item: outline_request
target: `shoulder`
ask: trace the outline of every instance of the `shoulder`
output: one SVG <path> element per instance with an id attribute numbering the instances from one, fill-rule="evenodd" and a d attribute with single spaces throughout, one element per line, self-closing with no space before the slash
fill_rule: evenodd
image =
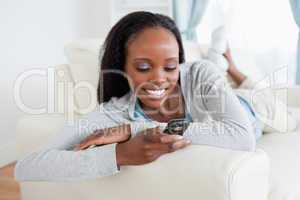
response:
<path id="1" fill-rule="evenodd" d="M 184 63 L 180 65 L 180 74 L 182 81 L 196 81 L 197 83 L 202 82 L 214 82 L 217 80 L 225 80 L 224 77 L 216 65 L 209 61 L 210 60 L 201 59 L 200 61 L 188 63 Z"/>
<path id="2" fill-rule="evenodd" d="M 130 100 L 129 95 L 124 95 L 123 97 L 119 98 L 114 97 L 109 100 L 108 102 L 102 103 L 99 105 L 92 111 L 88 113 L 82 115 L 77 119 L 75 123 L 79 123 L 100 124 L 105 124 L 103 123 L 114 125 L 127 122 L 128 118 L 128 112 L 129 104 Z"/>
<path id="3" fill-rule="evenodd" d="M 112 110 L 116 112 L 124 112 L 128 110 L 131 104 L 132 98 L 132 97 L 131 93 L 127 93 L 127 94 L 119 98 L 115 97 L 112 97 L 108 102 L 104 103 L 101 105 L 99 106 L 103 109 L 101 110 Z"/>
<path id="4" fill-rule="evenodd" d="M 108 102 L 102 103 L 99 107 L 98 111 L 97 111 L 96 115 L 101 115 L 111 119 L 112 120 L 118 123 L 123 123 L 129 120 L 129 115 L 128 115 L 130 107 L 131 107 L 132 101 L 130 93 L 127 94 L 119 98 L 115 97 L 111 98 Z"/>

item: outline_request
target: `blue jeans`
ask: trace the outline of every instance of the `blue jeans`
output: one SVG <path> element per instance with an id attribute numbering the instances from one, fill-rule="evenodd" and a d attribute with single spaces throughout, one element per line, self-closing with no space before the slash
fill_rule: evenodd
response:
<path id="1" fill-rule="evenodd" d="M 238 99 L 239 99 L 242 106 L 243 106 L 247 113 L 252 124 L 255 128 L 255 136 L 257 141 L 260 137 L 262 137 L 263 132 L 262 129 L 262 125 L 261 123 L 257 118 L 255 113 L 247 101 L 243 98 L 239 96 L 238 95 Z"/>

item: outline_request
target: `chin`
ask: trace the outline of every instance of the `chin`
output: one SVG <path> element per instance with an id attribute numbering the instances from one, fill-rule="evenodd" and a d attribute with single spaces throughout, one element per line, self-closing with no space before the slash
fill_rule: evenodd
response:
<path id="1" fill-rule="evenodd" d="M 143 104 L 150 108 L 157 110 L 159 110 L 162 104 L 162 100 L 154 100 L 156 101 L 150 100 L 146 100 L 148 101 Z"/>
<path id="2" fill-rule="evenodd" d="M 160 109 L 161 106 L 163 101 L 162 99 L 160 100 L 154 99 L 156 100 L 150 99 L 145 99 L 141 100 L 142 104 L 149 108 L 154 109 L 152 110 L 156 109 L 154 110 L 158 109 L 156 110 Z"/>

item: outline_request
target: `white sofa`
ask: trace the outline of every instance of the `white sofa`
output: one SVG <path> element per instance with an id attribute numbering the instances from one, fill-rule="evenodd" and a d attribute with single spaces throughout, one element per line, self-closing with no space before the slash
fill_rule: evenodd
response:
<path id="1" fill-rule="evenodd" d="M 300 154 L 300 131 L 285 133 L 270 133 L 263 136 L 258 143 L 257 151 L 253 152 L 234 151 L 218 148 L 198 145 L 187 148 L 162 157 L 156 161 L 147 165 L 122 167 L 121 172 L 116 175 L 95 180 L 78 182 L 21 182 L 22 200 L 51 200 L 55 199 L 70 200 L 77 200 L 81 199 L 92 200 L 96 199 L 119 200 L 151 199 L 162 200 L 170 199 L 175 200 L 189 199 L 224 200 L 300 200 L 300 162 L 297 158 Z M 64 94 L 57 94 L 58 98 L 55 102 L 65 112 L 53 114 L 31 115 L 20 119 L 17 128 L 17 146 L 20 157 L 38 149 L 59 133 L 66 120 L 74 120 L 90 111 L 95 103 L 95 93 L 88 94 L 84 88 L 79 87 L 74 93 Z M 56 83 L 71 83 L 66 85 L 81 83 L 87 87 L 92 86 L 96 89 L 98 78 L 98 56 L 101 40 L 84 40 L 67 45 L 65 49 L 69 64 L 54 67 L 57 74 Z M 197 44 L 185 43 L 186 52 L 188 61 L 197 60 L 205 52 Z M 288 90 L 288 103 L 295 111 L 300 105 L 300 89 L 295 87 Z M 55 93 L 59 92 L 56 87 Z"/>

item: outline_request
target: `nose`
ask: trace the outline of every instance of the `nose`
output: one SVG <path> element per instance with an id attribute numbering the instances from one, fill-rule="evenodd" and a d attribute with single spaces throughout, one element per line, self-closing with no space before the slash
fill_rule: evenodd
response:
<path id="1" fill-rule="evenodd" d="M 152 83 L 159 87 L 163 86 L 161 85 L 164 84 L 167 80 L 167 79 L 166 75 L 163 70 L 159 69 L 157 69 L 153 71 L 150 81 Z"/>

